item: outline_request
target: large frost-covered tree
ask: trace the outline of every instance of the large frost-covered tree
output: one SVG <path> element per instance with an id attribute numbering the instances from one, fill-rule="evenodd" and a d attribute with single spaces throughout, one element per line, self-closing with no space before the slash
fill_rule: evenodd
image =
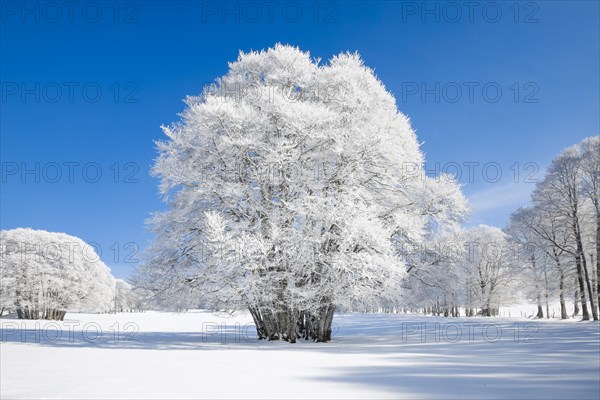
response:
<path id="1" fill-rule="evenodd" d="M 252 313 L 259 338 L 294 340 L 298 337 L 329 341 L 335 307 L 351 308 L 396 296 L 409 267 L 406 249 L 431 238 L 462 218 L 467 206 L 457 183 L 450 177 L 427 178 L 422 172 L 423 154 L 407 117 L 398 111 L 393 97 L 357 54 L 343 53 L 323 64 L 293 46 L 278 45 L 265 51 L 241 53 L 237 61 L 229 64 L 229 72 L 197 97 L 188 97 L 181 121 L 163 128 L 168 140 L 158 143 L 159 156 L 154 167 L 170 209 L 153 217 L 151 224 L 156 236 L 147 259 L 134 284 L 153 291 L 167 304 L 176 304 L 181 293 L 223 308 L 247 308 Z"/>
<path id="2" fill-rule="evenodd" d="M 11 230 L 0 231 L 0 274 L 2 307 L 16 310 L 19 318 L 36 319 L 41 318 L 62 320 L 68 309 L 77 309 L 91 311 L 109 311 L 112 307 L 115 291 L 115 281 L 108 268 L 100 259 L 91 246 L 80 239 L 70 235 L 26 228 L 20 228 Z"/>

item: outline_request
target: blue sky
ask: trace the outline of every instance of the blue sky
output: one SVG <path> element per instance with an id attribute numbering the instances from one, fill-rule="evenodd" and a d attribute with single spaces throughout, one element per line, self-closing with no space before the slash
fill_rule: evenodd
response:
<path id="1" fill-rule="evenodd" d="M 65 232 L 97 244 L 104 260 L 118 277 L 129 277 L 151 236 L 143 223 L 151 212 L 165 208 L 157 191 L 157 180 L 148 175 L 156 153 L 152 141 L 163 138 L 160 126 L 177 120 L 184 96 L 198 94 L 203 85 L 226 73 L 228 61 L 236 60 L 238 50 L 264 49 L 278 42 L 292 44 L 325 60 L 342 51 L 358 51 L 396 97 L 399 109 L 410 117 L 420 139 L 432 174 L 440 171 L 457 172 L 474 209 L 469 224 L 505 225 L 511 210 L 527 202 L 534 180 L 541 178 L 548 163 L 562 148 L 600 132 L 600 84 L 599 3 L 594 1 L 482 2 L 284 2 L 231 2 L 227 3 L 191 1 L 103 2 L 20 2 L 2 1 L 0 41 L 2 185 L 0 195 L 0 228 L 28 227 Z"/>

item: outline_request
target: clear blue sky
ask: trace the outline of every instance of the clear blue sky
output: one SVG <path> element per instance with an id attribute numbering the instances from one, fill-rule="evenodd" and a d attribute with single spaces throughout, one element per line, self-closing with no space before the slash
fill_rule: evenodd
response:
<path id="1" fill-rule="evenodd" d="M 100 245 L 103 259 L 118 277 L 129 277 L 136 263 L 126 257 L 138 247 L 143 250 L 150 238 L 144 222 L 151 212 L 165 208 L 157 192 L 157 180 L 148 175 L 155 156 L 153 141 L 162 137 L 160 125 L 173 122 L 183 108 L 182 97 L 200 93 L 202 86 L 227 72 L 227 62 L 235 60 L 239 50 L 263 49 L 280 42 L 296 45 L 323 60 L 342 51 L 358 51 L 398 100 L 399 109 L 410 117 L 426 152 L 427 164 L 432 171 L 460 166 L 464 189 L 475 207 L 470 223 L 504 226 L 511 210 L 527 202 L 533 184 L 524 181 L 528 174 L 540 179 L 547 164 L 562 148 L 600 131 L 599 2 L 593 1 L 484 2 L 466 4 L 462 2 L 277 2 L 229 2 L 223 15 L 222 2 L 166 1 L 130 2 L 81 2 L 71 7 L 68 2 L 2 2 L 0 75 L 2 82 L 1 117 L 1 229 L 25 227 L 65 232 Z M 515 163 L 520 171 L 518 183 L 514 183 Z M 482 167 L 488 163 L 488 180 L 484 179 Z M 493 182 L 499 166 L 503 178 Z M 473 167 L 469 183 L 469 162 Z"/>

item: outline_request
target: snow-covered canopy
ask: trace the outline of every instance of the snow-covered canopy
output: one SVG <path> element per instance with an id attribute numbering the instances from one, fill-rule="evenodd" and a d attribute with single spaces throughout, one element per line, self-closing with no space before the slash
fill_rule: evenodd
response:
<path id="1" fill-rule="evenodd" d="M 368 302 L 381 297 L 396 296 L 408 268 L 406 254 L 401 251 L 455 226 L 467 212 L 466 201 L 453 177 L 428 178 L 423 172 L 423 154 L 407 117 L 397 110 L 395 99 L 356 53 L 342 53 L 325 64 L 292 46 L 277 45 L 271 49 L 240 54 L 238 60 L 229 64 L 229 72 L 197 97 L 188 97 L 181 121 L 163 128 L 169 140 L 157 143 L 159 154 L 153 171 L 161 180 L 160 188 L 171 208 L 166 212 L 153 216 L 152 225 L 157 237 L 137 283 L 158 293 L 168 302 L 195 289 L 200 296 L 222 304 L 259 305 L 275 309 L 281 304 L 293 304 L 292 309 L 315 310 L 329 302 L 342 306 Z"/>
<path id="2" fill-rule="evenodd" d="M 100 259 L 93 247 L 76 237 L 65 234 L 27 228 L 0 231 L 0 265 L 2 306 L 43 310 L 47 308 L 60 310 L 79 309 L 94 311 L 108 311 L 111 307 L 115 292 L 115 281 L 109 269 Z"/>

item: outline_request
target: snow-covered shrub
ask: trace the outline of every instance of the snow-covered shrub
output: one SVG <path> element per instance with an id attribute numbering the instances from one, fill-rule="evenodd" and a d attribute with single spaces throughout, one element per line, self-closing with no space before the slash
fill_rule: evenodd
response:
<path id="1" fill-rule="evenodd" d="M 107 312 L 111 309 L 115 291 L 115 281 L 108 268 L 100 259 L 92 247 L 80 239 L 66 234 L 26 228 L 0 231 L 0 266 L 2 305 L 16 310 L 19 318 L 30 318 L 63 319 L 67 309 L 76 309 Z"/>

